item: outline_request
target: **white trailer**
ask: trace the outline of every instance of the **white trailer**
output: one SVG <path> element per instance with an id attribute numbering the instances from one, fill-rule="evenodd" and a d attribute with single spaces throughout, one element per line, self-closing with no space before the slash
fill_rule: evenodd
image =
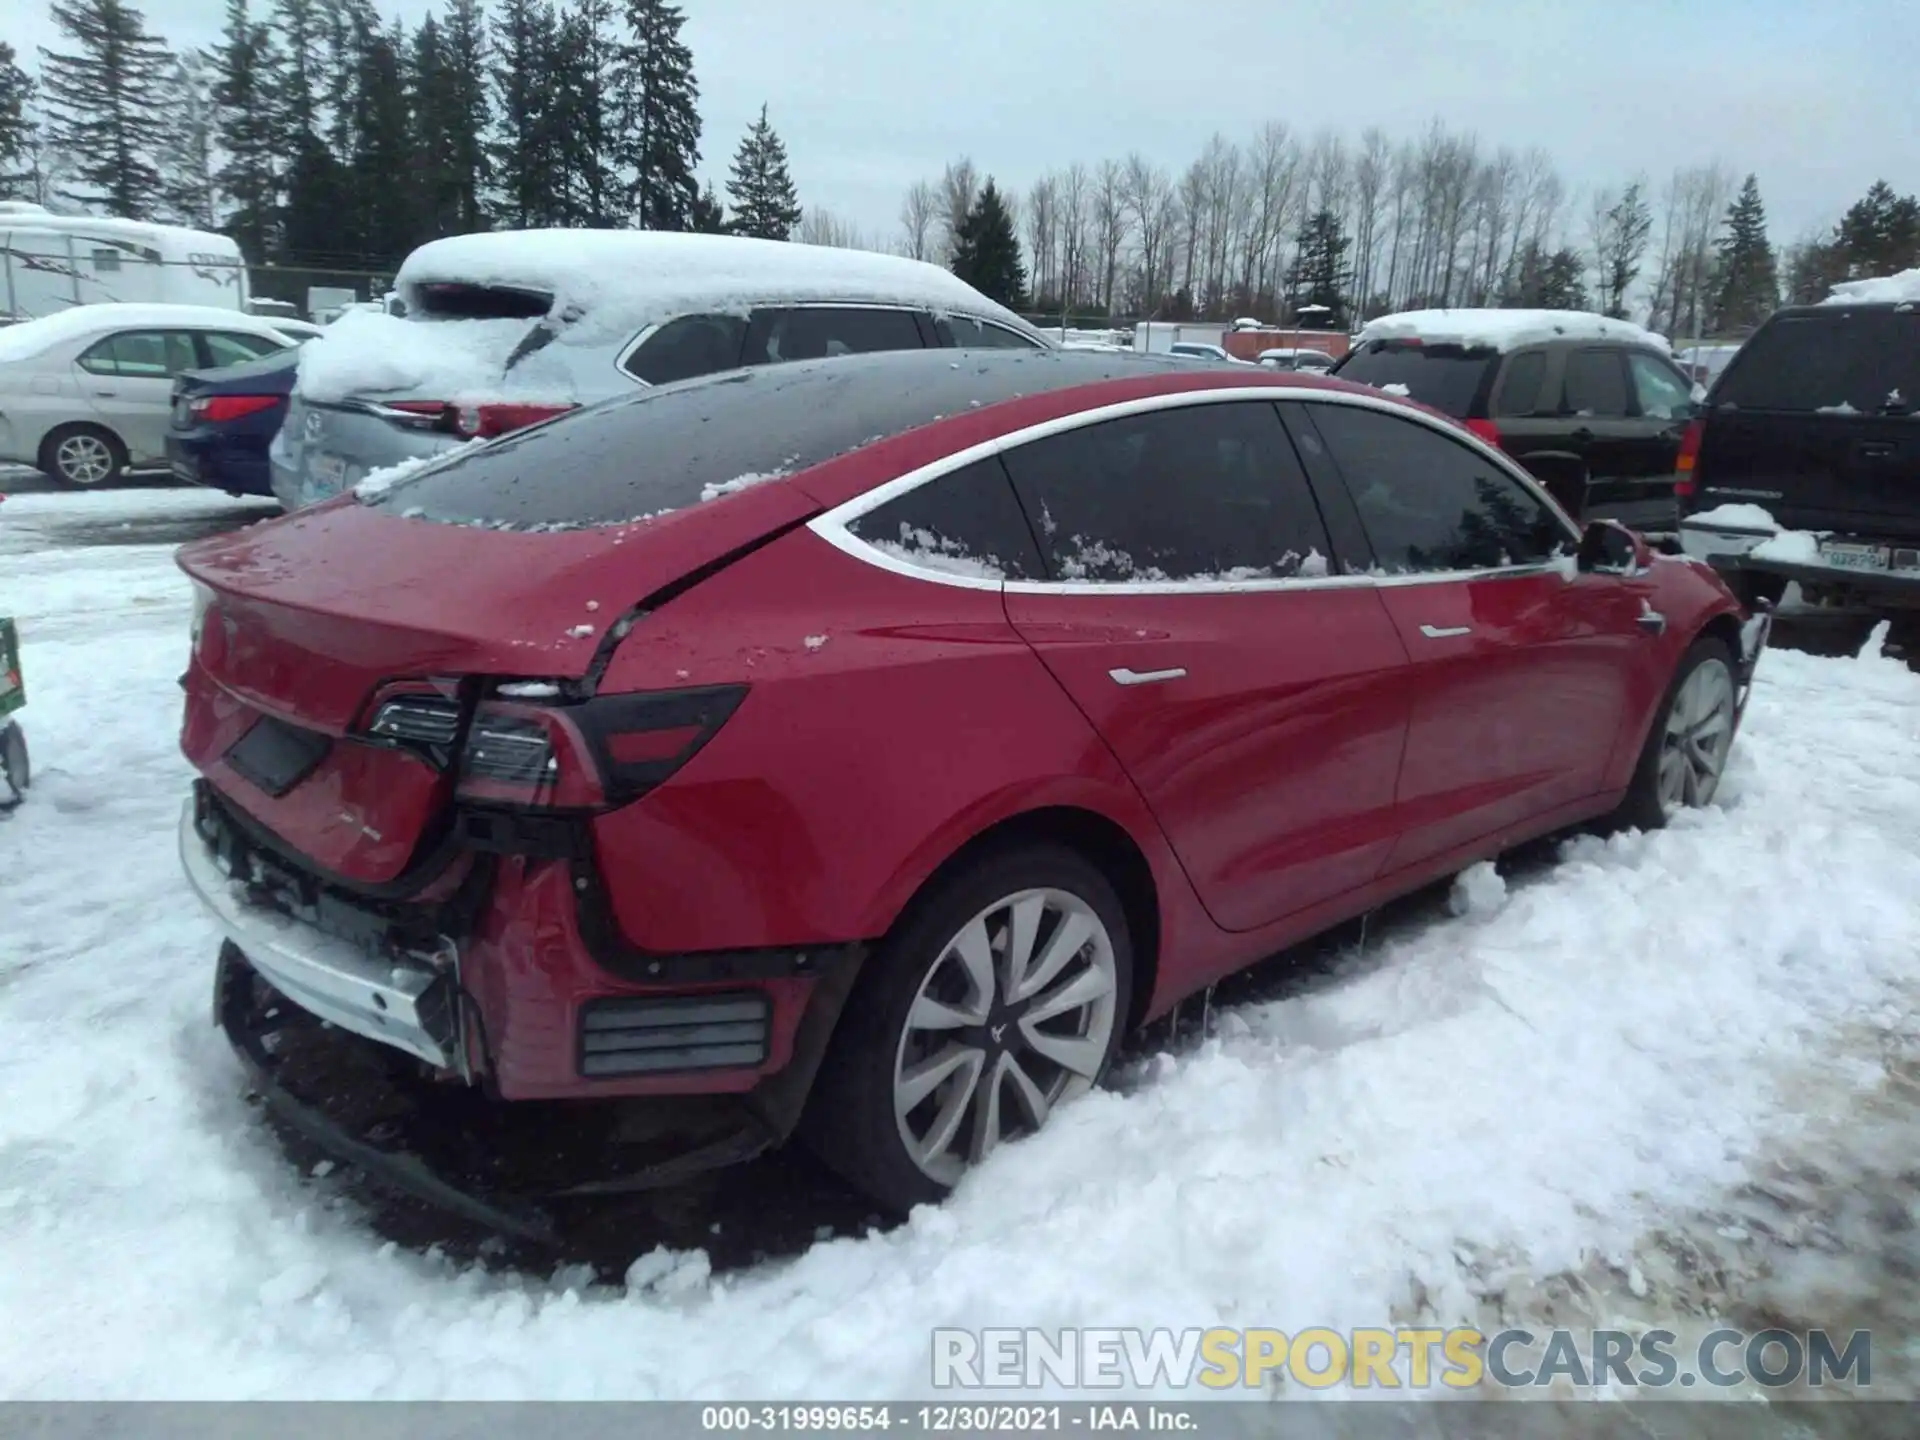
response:
<path id="1" fill-rule="evenodd" d="M 237 244 L 228 236 L 188 228 L 101 217 L 55 215 L 43 207 L 22 202 L 0 202 L 0 319 L 15 321 L 37 318 L 87 304 L 107 302 L 190 304 L 246 312 L 249 296 L 246 264 Z"/>
<path id="2" fill-rule="evenodd" d="M 1168 354 L 1176 343 L 1220 346 L 1229 327 L 1218 322 L 1170 322 L 1148 321 L 1137 324 L 1134 330 L 1133 348 L 1139 353 Z"/>

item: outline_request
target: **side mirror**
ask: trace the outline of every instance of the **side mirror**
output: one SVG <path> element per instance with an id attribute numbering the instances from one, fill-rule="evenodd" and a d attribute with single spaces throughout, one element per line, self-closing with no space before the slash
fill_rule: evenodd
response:
<path id="1" fill-rule="evenodd" d="M 1576 557 L 1577 569 L 1583 573 L 1606 573 L 1629 574 L 1648 567 L 1653 562 L 1651 549 L 1640 535 L 1615 521 L 1597 519 L 1585 527 Z"/>

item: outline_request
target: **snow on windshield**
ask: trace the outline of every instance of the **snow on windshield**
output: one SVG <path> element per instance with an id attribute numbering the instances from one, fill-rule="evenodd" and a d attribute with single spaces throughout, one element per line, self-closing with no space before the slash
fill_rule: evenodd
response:
<path id="1" fill-rule="evenodd" d="M 1632 322 L 1583 311 L 1461 308 L 1420 310 L 1382 316 L 1366 323 L 1358 341 L 1418 339 L 1430 344 L 1448 344 L 1505 351 L 1524 345 L 1559 339 L 1607 339 L 1632 341 L 1669 352 L 1668 340 Z"/>

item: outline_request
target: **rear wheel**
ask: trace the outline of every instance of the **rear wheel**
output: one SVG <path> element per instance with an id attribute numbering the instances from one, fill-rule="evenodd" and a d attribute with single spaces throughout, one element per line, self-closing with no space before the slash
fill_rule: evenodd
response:
<path id="1" fill-rule="evenodd" d="M 1683 657 L 1644 748 L 1626 798 L 1615 817 L 1617 824 L 1645 829 L 1659 829 L 1683 809 L 1704 807 L 1714 800 L 1731 747 L 1736 721 L 1735 659 L 1731 648 L 1720 638 L 1708 636 L 1695 641 Z"/>
<path id="2" fill-rule="evenodd" d="M 7 722 L 0 730 L 0 809 L 10 808 L 23 799 L 31 778 L 30 763 L 24 735 L 17 722 Z"/>
<path id="3" fill-rule="evenodd" d="M 926 891 L 866 964 L 809 1101 L 802 1132 L 809 1146 L 847 1179 L 895 1211 L 942 1198 L 966 1170 L 1006 1142 L 1038 1131 L 1053 1111 L 1093 1088 L 1113 1056 L 1128 1012 L 1133 956 L 1123 908 L 1103 873 L 1074 851 L 1052 846 L 1023 846 L 983 857 Z"/>
<path id="4" fill-rule="evenodd" d="M 80 487 L 96 485 L 116 479 L 126 468 L 127 455 L 124 445 L 114 433 L 97 426 L 78 424 L 61 427 L 48 435 L 42 446 L 40 469 L 65 484 Z"/>

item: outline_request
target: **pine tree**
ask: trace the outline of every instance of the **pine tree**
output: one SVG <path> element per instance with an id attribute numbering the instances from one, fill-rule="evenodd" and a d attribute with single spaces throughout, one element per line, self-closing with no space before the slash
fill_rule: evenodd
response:
<path id="1" fill-rule="evenodd" d="M 146 32 L 143 15 L 120 0 L 52 0 L 51 15 L 74 48 L 63 53 L 40 49 L 49 143 L 77 158 L 77 177 L 92 189 L 67 196 L 87 204 L 105 203 L 114 214 L 128 218 L 146 218 L 159 196 L 160 180 L 154 157 L 163 135 L 161 95 L 170 60 L 164 42 Z"/>
<path id="2" fill-rule="evenodd" d="M 733 160 L 728 190 L 734 212 L 732 228 L 736 234 L 787 241 L 803 216 L 789 170 L 785 145 L 770 125 L 765 103 L 759 117 L 744 136 Z"/>
<path id="3" fill-rule="evenodd" d="M 685 18 L 679 7 L 666 0 L 625 0 L 625 21 L 630 39 L 618 48 L 612 76 L 614 92 L 618 95 L 616 154 L 631 173 L 629 198 L 632 223 L 648 230 L 687 230 L 693 227 L 700 190 L 694 173 L 699 162 L 701 126 L 691 52 L 679 36 Z"/>
<path id="4" fill-rule="evenodd" d="M 21 172 L 29 147 L 31 124 L 26 107 L 33 94 L 33 80 L 18 66 L 13 46 L 0 41 L 0 185 L 10 195 L 25 177 Z"/>
<path id="5" fill-rule="evenodd" d="M 491 156 L 499 189 L 499 211 L 504 222 L 511 228 L 543 227 L 560 223 L 564 206 L 551 150 L 552 132 L 549 120 L 554 89 L 553 74 L 558 25 L 552 7 L 538 0 L 504 0 L 495 13 L 493 43 L 493 77 L 498 103 L 499 123 Z"/>
<path id="6" fill-rule="evenodd" d="M 1765 211 L 1755 176 L 1749 173 L 1737 198 L 1729 207 L 1725 221 L 1726 233 L 1719 243 L 1716 268 L 1718 283 L 1711 324 L 1717 333 L 1752 330 L 1779 306 L 1779 288 L 1775 257 L 1767 233 Z"/>
<path id="7" fill-rule="evenodd" d="M 610 34 L 613 18 L 610 0 L 578 0 L 561 20 L 558 34 L 557 87 L 553 117 L 555 144 L 568 179 L 566 206 L 570 224 L 601 228 L 617 225 L 623 204 L 613 140 L 613 47 Z"/>
<path id="8" fill-rule="evenodd" d="M 216 57 L 215 97 L 218 139 L 226 160 L 216 177 L 220 192 L 233 206 L 226 229 L 249 259 L 261 263 L 277 250 L 279 181 L 276 165 L 279 131 L 273 98 L 278 61 L 267 25 L 251 20 L 247 0 L 229 0 L 224 38 Z"/>
<path id="9" fill-rule="evenodd" d="M 410 138 L 418 196 L 416 242 L 457 233 L 456 182 L 449 152 L 453 138 L 450 131 L 451 81 L 446 50 L 437 18 L 430 13 L 424 19 L 409 44 L 406 71 L 410 125 Z"/>
<path id="10" fill-rule="evenodd" d="M 318 94 L 324 76 L 322 16 L 315 0 L 276 0 L 272 29 L 281 40 L 282 61 L 277 78 L 281 154 L 291 160 L 304 136 L 317 135 L 319 129 Z"/>
<path id="11" fill-rule="evenodd" d="M 1533 304 L 1540 308 L 1566 310 L 1586 310 L 1589 303 L 1584 277 L 1586 267 L 1583 257 L 1572 248 L 1563 248 L 1548 256 L 1542 269 L 1538 294 Z"/>
<path id="12" fill-rule="evenodd" d="M 1338 213 L 1324 207 L 1310 217 L 1298 236 L 1298 249 L 1290 280 L 1297 308 L 1310 305 L 1324 306 L 1333 313 L 1327 318 L 1332 326 L 1345 328 L 1348 303 L 1346 289 L 1351 273 L 1345 257 L 1351 244 Z"/>
<path id="13" fill-rule="evenodd" d="M 165 123 L 156 159 L 160 180 L 159 214 L 166 219 L 211 231 L 217 224 L 219 186 L 216 163 L 215 62 L 204 50 L 189 50 L 176 57 L 163 86 L 162 113 Z"/>
<path id="14" fill-rule="evenodd" d="M 452 189 L 453 233 L 466 233 L 485 228 L 487 220 L 483 199 L 491 179 L 490 155 L 485 141 L 493 122 L 487 82 L 487 39 L 484 19 L 477 0 L 452 0 L 447 9 L 444 33 L 447 80 L 443 121 L 447 138 L 444 154 L 448 179 Z"/>
<path id="15" fill-rule="evenodd" d="M 1899 197 L 1885 181 L 1876 181 L 1863 198 L 1848 209 L 1838 228 L 1835 243 L 1846 259 L 1847 279 L 1889 275 L 1920 265 L 1920 200 L 1912 196 Z"/>
<path id="16" fill-rule="evenodd" d="M 372 19 L 360 37 L 352 99 L 355 143 L 350 165 L 357 249 L 384 268 L 395 267 L 414 244 L 421 190 L 405 178 L 415 161 L 410 142 L 411 123 L 400 58 L 394 42 Z"/>
<path id="17" fill-rule="evenodd" d="M 1652 214 L 1642 183 L 1636 182 L 1627 186 L 1618 201 L 1604 212 L 1597 234 L 1598 274 L 1601 308 L 1609 317 L 1626 318 L 1626 295 L 1639 273 L 1652 230 Z"/>
<path id="18" fill-rule="evenodd" d="M 733 228 L 726 218 L 723 205 L 712 183 L 708 182 L 701 194 L 695 200 L 691 227 L 696 233 L 711 234 L 733 234 Z"/>
<path id="19" fill-rule="evenodd" d="M 1013 309 L 1024 308 L 1026 301 L 1026 274 L 1012 217 L 990 176 L 956 231 L 951 271 L 989 298 Z"/>
<path id="20" fill-rule="evenodd" d="M 280 258 L 317 261 L 338 257 L 338 218 L 345 201 L 345 185 L 339 162 L 321 137 L 320 94 L 326 82 L 324 17 L 316 0 L 276 0 L 272 29 L 281 40 L 280 63 L 274 69 L 271 85 L 275 100 L 274 147 L 284 169 L 279 220 Z"/>

